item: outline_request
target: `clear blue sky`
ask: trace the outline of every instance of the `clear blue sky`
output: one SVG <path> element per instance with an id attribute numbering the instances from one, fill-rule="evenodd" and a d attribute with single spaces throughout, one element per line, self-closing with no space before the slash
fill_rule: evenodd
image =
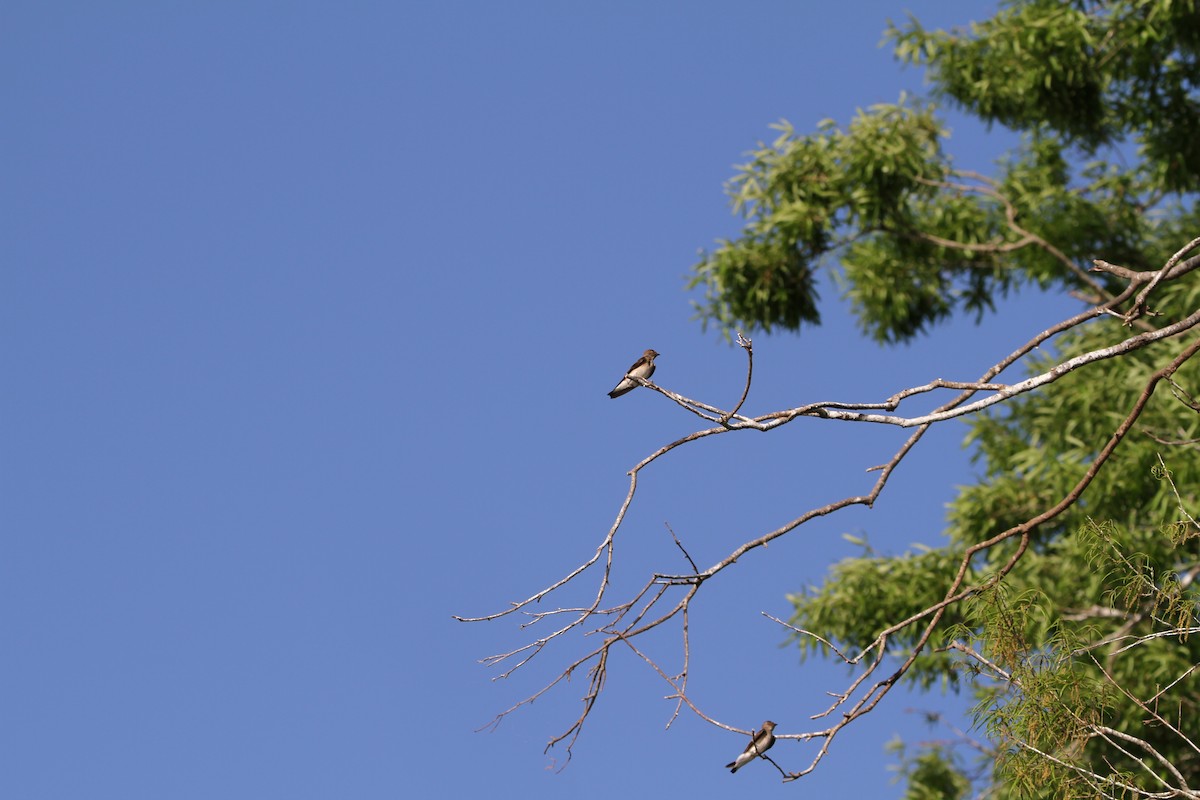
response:
<path id="1" fill-rule="evenodd" d="M 464 626 L 450 615 L 495 612 L 586 559 L 605 534 L 627 489 L 626 470 L 655 448 L 695 428 L 698 420 L 645 390 L 611 401 L 604 395 L 643 348 L 661 351 L 656 381 L 690 396 L 727 406 L 741 393 L 744 358 L 693 320 L 684 278 L 699 249 L 738 230 L 721 189 L 734 163 L 782 117 L 804 130 L 922 85 L 878 46 L 886 20 L 912 8 L 927 25 L 955 25 L 990 14 L 992 2 L 780 3 L 6 3 L 0 14 L 2 315 L 3 557 L 0 561 L 0 795 L 11 799 L 499 797 L 732 796 L 750 790 L 790 796 L 894 796 L 883 743 L 894 736 L 932 737 L 906 709 L 944 701 L 899 693 L 869 721 L 842 737 L 817 774 L 787 787 L 767 764 L 724 773 L 744 741 L 686 714 L 668 731 L 668 687 L 623 653 L 567 770 L 556 775 L 542 745 L 577 716 L 583 675 L 487 734 L 472 731 L 552 677 L 583 642 L 550 649 L 514 678 L 496 683 L 477 659 L 527 641 L 510 622 Z M 693 694 L 713 716 L 750 728 L 770 716 L 784 733 L 802 731 L 847 671 L 799 658 L 759 611 L 788 616 L 787 594 L 819 580 L 832 561 L 855 552 L 840 534 L 867 534 L 885 552 L 936 540 L 955 484 L 971 481 L 958 425 L 928 439 L 876 506 L 814 523 L 708 583 L 693 611 Z M 888 459 L 902 433 L 808 420 L 771 435 L 724 436 L 678 452 L 646 472 L 623 534 L 617 591 L 682 565 L 662 523 L 669 521 L 702 566 L 808 508 L 870 487 L 864 469 Z M 1063 303 L 1021 294 L 982 327 L 955 323 L 910 346 L 886 351 L 861 338 L 829 281 L 823 283 L 825 327 L 756 339 L 756 383 L 746 410 L 754 414 L 817 400 L 874 400 L 933 377 L 970 378 L 1061 313 Z M 950 146 L 966 165 L 985 169 L 1007 139 L 956 118 Z M 783 743 L 773 754 L 790 770 L 807 765 L 811 746 Z M 655 644 L 669 664 L 679 641 L 674 631 Z"/>

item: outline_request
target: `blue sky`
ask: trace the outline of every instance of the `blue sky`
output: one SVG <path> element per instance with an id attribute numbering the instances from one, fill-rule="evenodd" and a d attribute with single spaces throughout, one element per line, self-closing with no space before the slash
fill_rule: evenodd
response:
<path id="1" fill-rule="evenodd" d="M 604 395 L 645 347 L 662 352 L 655 381 L 689 396 L 727 407 L 741 394 L 744 356 L 693 320 L 684 278 L 699 249 L 738 230 L 721 188 L 744 153 L 785 117 L 801 130 L 922 88 L 920 71 L 900 68 L 878 44 L 886 21 L 911 9 L 930 27 L 988 16 L 992 2 L 916 3 L 8 3 L 0 13 L 0 81 L 7 111 L 2 141 L 3 522 L 0 795 L 16 798 L 398 797 L 413 791 L 549 798 L 661 793 L 895 796 L 883 744 L 894 736 L 941 738 L 904 709 L 962 703 L 902 693 L 836 742 L 825 763 L 801 784 L 781 786 L 769 764 L 724 773 L 745 741 L 685 713 L 669 730 L 668 686 L 622 653 L 567 769 L 542 747 L 578 715 L 583 676 L 482 734 L 473 731 L 550 679 L 586 642 L 573 638 L 503 682 L 477 659 L 522 645 L 529 636 L 509 621 L 464 625 L 451 617 L 500 611 L 585 560 L 607 532 L 627 489 L 626 470 L 657 447 L 695 429 L 698 421 L 649 391 L 611 401 Z M 818 520 L 709 582 L 692 610 L 693 695 L 712 716 L 747 728 L 771 717 L 782 734 L 812 729 L 809 717 L 848 679 L 844 667 L 800 661 L 762 611 L 787 617 L 786 595 L 818 581 L 832 562 L 856 552 L 841 534 L 865 535 L 887 553 L 937 539 L 954 486 L 972 480 L 958 425 L 929 436 L 875 507 Z M 663 523 L 669 522 L 702 566 L 809 508 L 865 489 L 904 434 L 806 419 L 771 435 L 721 436 L 678 451 L 645 472 L 622 536 L 614 593 L 682 565 Z M 755 384 L 745 410 L 753 414 L 818 400 L 874 400 L 935 377 L 969 379 L 1065 312 L 1066 300 L 1018 294 L 980 327 L 963 321 L 890 351 L 861 338 L 831 282 L 822 280 L 824 327 L 755 338 Z M 950 148 L 965 166 L 984 168 L 1012 139 L 953 116 Z M 807 765 L 812 746 L 785 742 L 773 754 L 789 770 Z M 678 655 L 675 629 L 652 645 L 667 664 Z"/>

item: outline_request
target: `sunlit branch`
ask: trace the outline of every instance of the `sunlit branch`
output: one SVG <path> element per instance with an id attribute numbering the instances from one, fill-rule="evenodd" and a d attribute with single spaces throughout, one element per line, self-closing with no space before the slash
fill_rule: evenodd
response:
<path id="1" fill-rule="evenodd" d="M 739 401 L 728 411 L 685 397 L 642 378 L 633 379 L 712 424 L 659 447 L 632 467 L 628 489 L 609 530 L 588 560 L 538 592 L 493 614 L 455 618 L 465 622 L 491 621 L 519 613 L 526 628 L 546 619 L 562 619 L 560 627 L 515 649 L 482 659 L 484 664 L 507 667 L 497 678 L 508 677 L 552 644 L 570 634 L 600 637 L 601 642 L 573 661 L 535 693 L 497 715 L 488 726 L 497 726 L 503 717 L 540 698 L 585 666 L 588 671 L 588 687 L 579 716 L 546 747 L 566 741 L 568 757 L 604 688 L 612 646 L 623 643 L 671 688 L 667 698 L 675 701 L 672 722 L 684 706 L 709 723 L 730 731 L 744 732 L 705 713 L 687 690 L 691 664 L 689 629 L 691 604 L 703 585 L 760 548 L 815 519 L 857 505 L 872 507 L 897 469 L 933 425 L 980 412 L 1025 393 L 1046 388 L 1074 371 L 1178 336 L 1200 326 L 1200 310 L 1169 325 L 1131 335 L 1111 345 L 1060 361 L 1037 375 L 1015 383 L 995 383 L 995 377 L 1061 333 L 1111 313 L 1132 320 L 1153 288 L 1200 267 L 1200 255 L 1183 261 L 1184 254 L 1200 244 L 1200 238 L 1179 251 L 1161 270 L 1152 273 L 1134 272 L 1099 261 L 1097 267 L 1129 282 L 1122 293 L 1040 332 L 972 380 L 935 380 L 900 390 L 880 402 L 819 402 L 751 417 L 739 413 L 751 390 L 754 357 L 749 339 L 740 342 L 747 355 L 747 379 Z M 654 571 L 628 601 L 606 604 L 614 562 L 617 536 L 636 495 L 640 472 L 673 451 L 707 437 L 747 430 L 770 431 L 802 416 L 835 422 L 867 422 L 915 429 L 886 463 L 868 468 L 875 476 L 869 492 L 844 497 L 808 510 L 788 522 L 737 545 L 720 561 L 700 571 L 675 530 L 667 526 L 689 569 L 676 573 Z M 834 720 L 827 728 L 776 734 L 778 739 L 821 740 L 821 746 L 804 769 L 781 773 L 788 782 L 810 773 L 822 760 L 840 732 L 875 708 L 922 655 L 949 608 L 1002 582 L 1026 554 L 1032 532 L 1073 506 L 1127 436 L 1161 381 L 1172 383 L 1175 372 L 1200 349 L 1199 338 L 1148 379 L 1136 401 L 1072 489 L 1055 504 L 1019 524 L 964 549 L 941 600 L 880 630 L 874 640 L 850 657 L 822 636 L 767 617 L 800 635 L 814 638 L 846 663 L 858 667 L 856 676 L 842 691 L 830 692 L 833 703 L 810 718 Z M 676 675 L 649 657 L 637 639 L 680 619 L 682 665 Z M 587 605 L 533 611 L 529 607 L 550 597 L 600 564 L 595 594 Z M 958 393 L 930 413 L 906 417 L 893 413 L 907 398 L 945 389 Z M 974 559 L 1010 541 L 1013 545 L 1005 560 L 982 581 L 974 574 Z M 914 637 L 897 666 L 879 672 L 890 656 L 894 636 Z M 982 662 L 997 677 L 1008 674 L 993 662 Z M 1133 309 L 1119 311 L 1132 298 Z M 979 654 L 962 650 L 978 661 Z"/>

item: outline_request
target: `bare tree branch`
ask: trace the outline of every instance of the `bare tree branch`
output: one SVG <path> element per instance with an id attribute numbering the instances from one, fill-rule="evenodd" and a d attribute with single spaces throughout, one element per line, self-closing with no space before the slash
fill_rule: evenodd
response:
<path id="1" fill-rule="evenodd" d="M 995 383 L 996 376 L 1059 334 L 1109 314 L 1133 320 L 1152 289 L 1200 267 L 1200 255 L 1183 261 L 1185 253 L 1200 244 L 1199 238 L 1178 252 L 1162 269 L 1151 273 L 1133 272 L 1097 260 L 1097 268 L 1128 281 L 1124 291 L 1037 334 L 972 381 L 938 379 L 898 391 L 881 402 L 817 402 L 752 417 L 739 414 L 750 390 L 754 371 L 751 341 L 738 336 L 748 360 L 746 385 L 736 405 L 729 412 L 683 396 L 645 379 L 633 379 L 712 424 L 660 447 L 632 467 L 629 486 L 612 525 L 590 558 L 555 582 L 500 611 L 482 616 L 454 618 L 466 622 L 494 621 L 518 613 L 530 620 L 521 627 L 564 616 L 560 627 L 513 650 L 482 659 L 488 666 L 508 665 L 499 678 L 510 676 L 557 640 L 578 629 L 582 635 L 599 634 L 601 641 L 567 666 L 542 689 L 497 715 L 488 726 L 539 698 L 586 665 L 589 683 L 580 714 L 570 726 L 549 741 L 547 749 L 565 740 L 569 755 L 604 688 L 612 645 L 624 644 L 668 684 L 675 706 L 668 727 L 684 706 L 714 726 L 748 734 L 705 713 L 686 689 L 691 657 L 688 631 L 690 604 L 704 585 L 748 555 L 811 521 L 855 505 L 873 506 L 890 478 L 932 425 L 979 412 L 1027 392 L 1044 389 L 1074 371 L 1182 335 L 1200 325 L 1200 309 L 1173 323 L 1131 335 L 1117 342 L 1059 362 L 1039 374 L 1015 383 Z M 619 531 L 635 496 L 641 471 L 675 450 L 704 438 L 746 430 L 771 431 L 803 416 L 838 422 L 866 422 L 915 429 L 887 463 L 868 469 L 878 473 L 868 493 L 848 496 L 809 510 L 777 528 L 743 542 L 706 570 L 699 570 L 673 529 L 667 527 L 691 571 L 651 574 L 631 599 L 605 607 Z M 1010 528 L 965 549 L 941 600 L 887 627 L 859 652 L 848 658 L 828 640 L 769 616 L 776 623 L 820 642 L 848 664 L 859 666 L 859 673 L 826 709 L 811 716 L 815 721 L 839 712 L 828 727 L 777 735 L 781 739 L 822 740 L 820 749 L 805 767 L 789 772 L 780 768 L 786 782 L 798 779 L 816 769 L 839 732 L 877 707 L 926 649 L 948 608 L 1001 582 L 1026 554 L 1032 532 L 1075 504 L 1132 429 L 1161 381 L 1171 382 L 1177 369 L 1200 350 L 1198 338 L 1148 379 L 1134 404 L 1070 491 L 1052 506 Z M 636 640 L 677 618 L 681 621 L 681 670 L 675 674 L 648 656 Z M 594 568 L 598 566 L 598 583 L 589 605 L 535 612 L 528 610 Z M 930 413 L 905 417 L 894 412 L 910 397 L 949 388 L 959 393 Z M 971 583 L 975 558 L 1011 541 L 1008 557 L 981 582 Z M 889 654 L 889 644 L 901 631 L 916 637 L 897 667 L 876 676 Z M 982 664 L 1003 678 L 1000 667 L 984 660 Z M 1094 730 L 1094 734 L 1120 739 L 1110 732 Z M 1119 311 L 1131 299 L 1134 307 Z M 978 661 L 982 656 L 961 650 Z"/>

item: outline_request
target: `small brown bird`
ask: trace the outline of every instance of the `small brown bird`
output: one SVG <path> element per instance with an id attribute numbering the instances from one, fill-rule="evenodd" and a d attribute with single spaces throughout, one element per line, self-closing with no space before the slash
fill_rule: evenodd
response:
<path id="1" fill-rule="evenodd" d="M 631 376 L 647 379 L 655 372 L 654 360 L 659 354 L 652 349 L 647 349 L 644 353 L 627 371 L 624 378 L 607 394 L 611 398 L 616 398 L 627 393 L 639 385 Z"/>
<path id="2" fill-rule="evenodd" d="M 772 747 L 775 741 L 773 731 L 777 724 L 769 720 L 763 722 L 761 729 L 754 732 L 750 743 L 743 752 L 732 762 L 725 766 L 733 773 Z"/>

